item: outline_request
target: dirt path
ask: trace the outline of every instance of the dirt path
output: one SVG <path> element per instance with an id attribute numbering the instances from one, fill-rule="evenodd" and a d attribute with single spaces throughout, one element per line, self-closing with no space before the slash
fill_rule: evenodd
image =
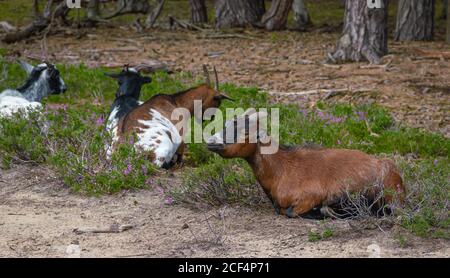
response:
<path id="1" fill-rule="evenodd" d="M 450 138 L 450 60 L 438 55 L 444 51 L 450 51 L 449 46 L 441 42 L 413 42 L 401 43 L 390 41 L 389 46 L 390 55 L 384 58 L 385 63 L 391 62 L 387 68 L 364 68 L 368 63 L 353 63 L 330 67 L 322 64 L 328 52 L 334 47 L 338 34 L 314 32 L 302 33 L 288 31 L 272 33 L 255 30 L 248 30 L 227 35 L 231 38 L 209 39 L 198 32 L 153 30 L 149 33 L 139 34 L 125 27 L 110 29 L 105 27 L 97 29 L 85 29 L 78 36 L 71 31 L 50 37 L 47 43 L 49 56 L 58 63 L 77 64 L 82 62 L 91 67 L 139 63 L 149 59 L 157 59 L 169 63 L 177 70 L 201 75 L 201 64 L 206 63 L 217 65 L 221 81 L 240 85 L 255 86 L 268 90 L 280 92 L 275 101 L 288 101 L 311 105 L 324 95 L 317 94 L 306 98 L 282 95 L 286 92 L 294 92 L 317 89 L 370 89 L 369 93 L 341 93 L 327 101 L 336 101 L 365 103 L 376 102 L 390 109 L 398 122 L 439 132 Z M 2 47 L 8 48 L 10 57 L 21 55 L 28 58 L 42 60 L 40 41 L 30 41 Z M 437 53 L 434 58 L 427 58 L 421 50 Z"/>
<path id="2" fill-rule="evenodd" d="M 315 257 L 356 257 L 379 256 L 387 257 L 412 256 L 430 257 L 441 256 L 450 257 L 450 242 L 443 240 L 428 240 L 414 237 L 407 234 L 406 246 L 401 247 L 395 235 L 399 232 L 399 228 L 393 228 L 382 232 L 378 229 L 358 231 L 353 230 L 346 221 L 334 221 L 325 224 L 319 221 L 299 219 L 289 219 L 275 215 L 270 207 L 254 210 L 239 207 L 215 209 L 202 212 L 190 210 L 179 205 L 164 205 L 162 197 L 154 190 L 144 190 L 125 192 L 111 196 L 95 197 L 86 197 L 75 194 L 61 184 L 52 172 L 44 166 L 29 166 L 19 165 L 7 171 L 0 170 L 0 257 L 8 256 L 21 257 L 63 257 L 70 256 L 93 257 L 120 257 L 124 256 L 141 257 Z M 112 225 L 132 225 L 131 229 L 118 233 L 96 233 L 76 234 L 73 229 L 95 228 L 100 229 L 108 228 Z M 325 225 L 333 231 L 333 237 L 313 243 L 307 240 L 311 230 L 322 231 Z"/>

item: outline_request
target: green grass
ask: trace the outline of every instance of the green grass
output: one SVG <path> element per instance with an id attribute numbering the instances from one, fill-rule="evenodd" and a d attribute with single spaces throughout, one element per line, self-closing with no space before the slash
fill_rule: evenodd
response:
<path id="1" fill-rule="evenodd" d="M 328 239 L 332 237 L 333 237 L 334 233 L 332 229 L 328 227 L 325 227 L 322 232 L 317 231 L 313 231 L 311 230 L 308 234 L 308 241 L 311 242 L 315 242 Z"/>

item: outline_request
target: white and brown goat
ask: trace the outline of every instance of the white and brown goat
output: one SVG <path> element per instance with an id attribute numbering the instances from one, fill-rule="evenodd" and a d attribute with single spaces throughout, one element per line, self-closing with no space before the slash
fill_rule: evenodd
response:
<path id="1" fill-rule="evenodd" d="M 151 161 L 159 167 L 168 168 L 172 166 L 175 161 L 180 161 L 184 151 L 183 134 L 180 133 L 176 127 L 180 121 L 185 121 L 190 120 L 185 118 L 179 120 L 172 120 L 172 114 L 176 108 L 185 108 L 192 116 L 194 112 L 194 101 L 201 101 L 203 113 L 208 108 L 218 107 L 223 99 L 231 99 L 218 91 L 218 82 L 217 73 L 215 70 L 216 78 L 216 89 L 212 88 L 209 84 L 209 76 L 207 76 L 207 83 L 193 88 L 170 95 L 160 94 L 154 96 L 142 104 L 133 108 L 120 119 L 117 127 L 117 141 L 124 140 L 127 136 L 136 135 L 136 139 L 134 143 L 135 147 L 147 153 Z"/>
<path id="2" fill-rule="evenodd" d="M 384 194 L 382 198 L 389 204 L 396 202 L 402 202 L 405 195 L 405 191 L 400 174 L 391 160 L 376 158 L 357 150 L 337 149 L 330 149 L 318 147 L 280 147 L 275 154 L 262 154 L 261 148 L 268 145 L 263 143 L 274 139 L 269 137 L 265 131 L 259 128 L 259 121 L 267 116 L 266 112 L 248 113 L 226 122 L 224 130 L 210 137 L 207 142 L 207 148 L 225 158 L 243 158 L 249 163 L 259 183 L 267 195 L 272 201 L 276 211 L 289 217 L 301 216 L 306 217 L 313 217 L 318 214 L 322 216 L 336 216 L 332 208 L 340 204 L 349 194 L 365 192 L 366 197 L 375 199 L 375 195 Z M 249 136 L 256 136 L 248 133 L 257 129 L 257 138 L 249 142 Z M 365 191 L 366 187 L 371 190 Z"/>

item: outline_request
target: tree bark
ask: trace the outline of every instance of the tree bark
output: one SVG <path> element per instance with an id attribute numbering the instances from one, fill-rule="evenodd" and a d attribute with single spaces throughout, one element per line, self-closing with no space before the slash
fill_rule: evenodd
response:
<path id="1" fill-rule="evenodd" d="M 113 12 L 109 15 L 103 17 L 103 19 L 110 19 L 114 17 L 123 15 L 128 14 L 138 13 L 143 14 L 147 14 L 150 10 L 150 5 L 148 1 L 146 0 L 118 0 L 116 6 L 116 11 Z"/>
<path id="2" fill-rule="evenodd" d="M 100 19 L 100 0 L 90 0 L 87 6 L 87 9 L 86 18 L 91 21 L 96 21 Z"/>
<path id="3" fill-rule="evenodd" d="M 195 24 L 202 23 L 207 23 L 208 21 L 207 10 L 205 0 L 189 0 L 190 9 L 191 15 L 191 22 Z"/>
<path id="4" fill-rule="evenodd" d="M 444 19 L 448 18 L 448 14 L 447 16 L 448 10 L 448 0 L 443 0 L 443 6 L 441 18 Z"/>
<path id="5" fill-rule="evenodd" d="M 269 10 L 264 14 L 261 20 L 266 29 L 270 31 L 277 30 L 281 30 L 286 28 L 287 21 L 289 12 L 292 7 L 293 0 L 273 0 Z"/>
<path id="6" fill-rule="evenodd" d="M 447 11 L 447 36 L 446 40 L 449 45 L 450 43 L 450 8 L 448 8 Z"/>
<path id="7" fill-rule="evenodd" d="M 370 63 L 379 64 L 382 56 L 388 53 L 387 41 L 388 37 L 387 27 L 388 9 L 388 0 L 382 0 L 383 7 L 379 9 L 369 9 L 367 6 L 367 1 L 357 0 L 347 0 L 345 9 L 344 26 L 343 34 L 337 44 L 336 50 L 328 55 L 328 62 L 334 62 L 355 61 L 368 60 Z"/>
<path id="8" fill-rule="evenodd" d="M 265 5 L 264 0 L 248 0 L 244 1 L 238 0 L 216 0 L 216 28 L 226 28 L 239 27 L 254 26 L 260 23 L 261 19 L 265 12 Z"/>
<path id="9" fill-rule="evenodd" d="M 306 8 L 305 1 L 303 0 L 294 0 L 292 6 L 292 7 L 294 14 L 294 27 L 296 30 L 305 31 L 307 27 L 311 24 L 311 22 L 308 11 Z"/>
<path id="10" fill-rule="evenodd" d="M 435 0 L 400 0 L 398 6 L 396 29 L 394 39 L 398 41 L 414 41 L 419 40 L 428 41 L 433 39 L 434 33 L 434 16 Z"/>

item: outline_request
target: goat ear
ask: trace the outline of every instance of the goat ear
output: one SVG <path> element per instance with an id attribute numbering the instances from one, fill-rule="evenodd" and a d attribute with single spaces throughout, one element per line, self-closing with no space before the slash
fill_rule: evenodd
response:
<path id="1" fill-rule="evenodd" d="M 149 77 L 145 76 L 146 77 L 141 77 L 141 83 L 144 84 L 151 83 L 152 81 L 153 80 Z"/>
<path id="2" fill-rule="evenodd" d="M 35 67 L 31 65 L 26 62 L 21 60 L 16 61 L 19 63 L 21 67 L 25 70 L 28 75 L 30 75 L 34 68 Z"/>

